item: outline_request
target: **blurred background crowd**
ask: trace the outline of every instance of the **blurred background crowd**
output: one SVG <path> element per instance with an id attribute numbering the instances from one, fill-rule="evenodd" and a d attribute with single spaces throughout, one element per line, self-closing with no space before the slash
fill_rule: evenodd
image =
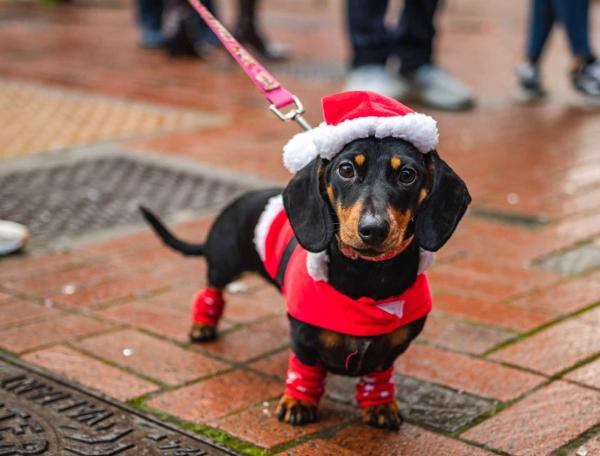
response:
<path id="1" fill-rule="evenodd" d="M 440 35 L 435 24 L 453 0 L 408 0 L 393 2 L 386 0 L 345 0 L 339 14 L 344 16 L 345 29 L 334 32 L 344 35 L 348 50 L 347 71 L 342 88 L 346 90 L 371 90 L 408 103 L 418 103 L 428 108 L 449 111 L 465 111 L 476 106 L 478 94 L 466 83 L 441 65 L 437 43 Z M 505 95 L 517 102 L 526 104 L 543 102 L 549 92 L 544 81 L 542 67 L 547 42 L 552 32 L 560 33 L 560 40 L 566 40 L 571 58 L 563 72 L 573 89 L 590 100 L 600 100 L 600 66 L 591 39 L 594 22 L 591 12 L 594 5 L 593 0 L 530 0 L 522 6 L 528 8 L 526 25 L 522 30 L 522 62 L 514 62 L 514 91 Z M 212 65 L 215 54 L 223 50 L 218 40 L 186 0 L 135 0 L 135 19 L 139 28 L 139 44 L 141 48 L 163 52 L 170 58 L 198 58 L 206 65 Z M 235 37 L 264 63 L 294 62 L 292 47 L 302 45 L 302 37 L 295 43 L 274 43 L 260 19 L 261 0 L 234 0 L 234 20 L 227 24 Z M 26 228 L 9 222 L 0 222 L 0 254 L 21 249 L 28 239 Z M 223 6 L 218 0 L 203 0 L 204 5 L 219 18 Z M 447 44 L 460 50 L 461 42 Z"/>
<path id="2" fill-rule="evenodd" d="M 402 100 L 421 102 L 432 108 L 451 110 L 469 109 L 474 105 L 475 97 L 466 85 L 435 63 L 436 16 L 444 5 L 444 0 L 405 0 L 402 12 L 386 21 L 389 0 L 347 0 L 345 9 L 348 41 L 351 48 L 350 69 L 345 88 L 349 90 L 369 90 Z M 530 0 L 528 28 L 524 30 L 523 63 L 516 68 L 520 99 L 527 102 L 542 99 L 546 94 L 539 68 L 546 42 L 555 25 L 562 25 L 572 56 L 571 68 L 566 69 L 574 89 L 589 97 L 600 97 L 600 65 L 590 43 L 590 0 Z M 149 48 L 165 47 L 171 56 L 190 55 L 203 56 L 207 46 L 219 46 L 214 36 L 185 0 L 137 0 L 142 45 Z M 283 46 L 270 43 L 260 26 L 258 16 L 259 0 L 238 0 L 237 5 L 237 19 L 232 30 L 236 38 L 262 58 L 268 60 L 282 60 L 292 58 Z M 206 0 L 205 5 L 218 16 L 214 0 Z"/>

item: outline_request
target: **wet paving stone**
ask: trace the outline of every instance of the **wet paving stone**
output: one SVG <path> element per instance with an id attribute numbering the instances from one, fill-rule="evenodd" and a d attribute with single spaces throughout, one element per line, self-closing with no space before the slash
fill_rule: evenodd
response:
<path id="1" fill-rule="evenodd" d="M 411 422 L 425 425 L 437 429 L 449 432 L 453 432 L 468 424 L 497 405 L 497 401 L 489 401 L 467 393 L 457 391 L 432 383 L 401 375 L 396 375 L 397 397 L 400 402 L 403 416 Z M 356 379 L 341 376 L 329 375 L 327 385 L 327 394 L 331 399 L 348 403 L 352 403 L 355 392 Z"/>
<path id="2" fill-rule="evenodd" d="M 542 270 L 575 275 L 592 270 L 600 266 L 600 245 L 596 245 L 591 243 L 586 243 L 581 245 L 577 245 L 564 251 L 546 256 L 535 263 L 536 267 Z"/>
<path id="3" fill-rule="evenodd" d="M 4 455 L 62 455 L 99 456 L 103 455 L 170 456 L 200 456 L 236 454 L 216 446 L 200 437 L 177 429 L 168 424 L 159 422 L 124 406 L 85 392 L 60 380 L 48 377 L 27 367 L 0 357 L 0 453 Z"/>

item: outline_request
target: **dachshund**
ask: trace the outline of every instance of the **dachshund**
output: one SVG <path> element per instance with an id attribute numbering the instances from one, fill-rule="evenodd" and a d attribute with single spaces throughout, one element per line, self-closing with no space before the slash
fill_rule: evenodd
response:
<path id="1" fill-rule="evenodd" d="M 404 138 L 370 136 L 349 141 L 330 159 L 318 156 L 300 169 L 285 187 L 247 192 L 227 206 L 214 221 L 205 243 L 194 244 L 175 238 L 154 214 L 142 207 L 143 215 L 164 242 L 171 247 L 187 255 L 203 255 L 208 263 L 208 288 L 196 298 L 201 304 L 190 332 L 190 340 L 200 343 L 215 338 L 224 303 L 220 291 L 245 272 L 256 272 L 284 293 L 291 330 L 291 355 L 285 390 L 276 411 L 279 420 L 295 425 L 316 421 L 318 401 L 323 393 L 326 372 L 359 377 L 356 398 L 361 408 L 363 421 L 377 428 L 398 429 L 402 421 L 398 404 L 394 397 L 393 364 L 423 329 L 431 304 L 431 297 L 424 269 L 434 253 L 450 238 L 471 200 L 466 184 L 434 150 L 424 153 Z M 274 259 L 265 258 L 267 249 L 275 252 Z M 272 236 L 274 228 L 283 235 Z"/>

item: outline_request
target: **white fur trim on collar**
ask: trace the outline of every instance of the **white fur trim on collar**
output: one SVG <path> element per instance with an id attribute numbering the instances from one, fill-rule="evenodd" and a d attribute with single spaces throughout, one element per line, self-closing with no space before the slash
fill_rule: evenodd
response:
<path id="1" fill-rule="evenodd" d="M 436 121 L 429 116 L 419 113 L 412 113 L 401 116 L 385 117 L 365 117 L 347 120 L 337 125 L 329 125 L 322 123 L 315 129 L 295 135 L 284 147 L 283 161 L 285 167 L 293 173 L 297 172 L 318 156 L 325 159 L 330 159 L 340 152 L 345 145 L 355 140 L 372 136 L 379 138 L 392 137 L 406 140 L 417 148 L 421 153 L 428 153 L 437 146 L 439 134 Z"/>
<path id="2" fill-rule="evenodd" d="M 308 252 L 306 263 L 308 273 L 315 281 L 328 281 L 328 268 L 329 258 L 325 250 L 317 253 Z M 435 258 L 435 253 L 420 248 L 420 255 L 418 273 L 419 274 L 423 273 L 433 265 Z"/>
<path id="3" fill-rule="evenodd" d="M 265 261 L 265 245 L 270 226 L 275 218 L 283 209 L 283 202 L 282 195 L 277 195 L 269 199 L 259 219 L 254 231 L 254 241 L 255 247 L 262 261 Z"/>
<path id="4" fill-rule="evenodd" d="M 308 273 L 314 280 L 319 281 L 328 281 L 328 267 L 329 257 L 325 251 L 315 253 L 311 252 L 307 252 L 307 257 L 306 264 Z"/>
<path id="5" fill-rule="evenodd" d="M 432 266 L 435 261 L 435 253 L 430 251 L 425 250 L 420 247 L 420 258 L 419 262 L 418 275 L 424 272 Z"/>

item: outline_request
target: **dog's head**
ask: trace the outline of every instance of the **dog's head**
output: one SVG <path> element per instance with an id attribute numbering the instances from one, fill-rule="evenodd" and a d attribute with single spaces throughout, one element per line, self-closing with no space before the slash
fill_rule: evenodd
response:
<path id="1" fill-rule="evenodd" d="M 356 140 L 348 144 L 330 161 L 316 158 L 297 173 L 283 192 L 284 205 L 298 242 L 309 252 L 323 251 L 336 235 L 341 251 L 350 257 L 376 258 L 400 252 L 413 238 L 425 250 L 438 251 L 451 236 L 471 200 L 464 182 L 433 150 L 425 155 L 403 139 L 389 138 L 378 139 L 372 137 Z"/>

